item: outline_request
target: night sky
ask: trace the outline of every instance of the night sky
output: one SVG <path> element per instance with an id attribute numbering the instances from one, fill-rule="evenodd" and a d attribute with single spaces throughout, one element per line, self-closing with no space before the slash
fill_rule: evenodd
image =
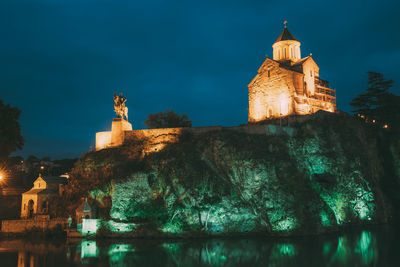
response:
<path id="1" fill-rule="evenodd" d="M 329 81 L 331 87 L 337 89 L 338 108 L 345 111 L 351 110 L 348 104 L 352 98 L 366 88 L 367 71 L 381 72 L 388 78 L 395 80 L 394 92 L 399 95 L 400 43 L 400 1 L 308 1 L 222 0 L 181 1 L 171 0 L 0 0 L 0 99 L 21 109 L 22 113 L 20 121 L 26 142 L 21 155 L 50 156 L 54 159 L 79 156 L 95 144 L 95 132 L 110 130 L 113 113 L 113 91 L 122 92 L 126 95 L 130 121 L 135 129 L 141 129 L 148 113 L 154 113 L 168 109 L 187 114 L 195 126 L 220 125 L 229 126 L 247 123 L 248 90 L 247 85 L 256 74 L 266 55 L 272 56 L 272 45 L 283 29 L 283 21 L 288 20 L 288 28 L 301 43 L 302 58 L 311 53 L 320 68 L 320 77 Z"/>

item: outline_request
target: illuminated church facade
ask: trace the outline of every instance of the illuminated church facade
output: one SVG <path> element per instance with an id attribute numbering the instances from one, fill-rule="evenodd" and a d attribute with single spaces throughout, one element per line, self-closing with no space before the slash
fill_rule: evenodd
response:
<path id="1" fill-rule="evenodd" d="M 292 115 L 302 115 L 311 114 L 321 110 L 332 112 L 336 112 L 336 91 L 330 88 L 327 81 L 320 79 L 319 74 L 319 68 L 311 55 L 301 59 L 300 42 L 291 34 L 285 25 L 284 29 L 276 41 L 273 45 L 273 59 L 267 57 L 259 69 L 258 73 L 248 86 L 249 101 L 248 114 L 248 118 L 249 122 L 255 122 Z"/>

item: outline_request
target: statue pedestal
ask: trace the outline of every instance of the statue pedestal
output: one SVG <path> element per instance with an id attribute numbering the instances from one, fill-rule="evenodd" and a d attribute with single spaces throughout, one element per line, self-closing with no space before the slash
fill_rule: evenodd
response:
<path id="1" fill-rule="evenodd" d="M 123 144 L 125 135 L 124 132 L 132 130 L 132 124 L 127 121 L 121 118 L 114 118 L 112 123 L 111 136 L 111 146 L 118 146 Z"/>

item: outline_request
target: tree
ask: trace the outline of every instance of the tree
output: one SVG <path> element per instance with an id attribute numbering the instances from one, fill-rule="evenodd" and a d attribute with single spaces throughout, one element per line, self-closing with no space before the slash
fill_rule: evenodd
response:
<path id="1" fill-rule="evenodd" d="M 191 127 L 192 125 L 192 121 L 187 118 L 189 117 L 185 114 L 180 115 L 171 110 L 167 110 L 164 112 L 159 112 L 155 114 L 148 114 L 148 118 L 144 123 L 149 129 L 160 128 L 165 128 L 186 127 Z"/>
<path id="2" fill-rule="evenodd" d="M 11 107 L 8 103 L 7 105 L 3 104 L 2 100 L 0 100 L 0 160 L 6 160 L 11 153 L 17 150 L 22 149 L 24 142 L 24 140 L 21 134 L 21 130 L 19 122 L 18 122 L 21 112 L 17 107 Z"/>
<path id="3" fill-rule="evenodd" d="M 13 166 L 21 164 L 24 160 L 24 158 L 20 156 L 13 156 L 15 157 L 10 157 L 8 160 L 8 164 L 11 166 Z"/>
<path id="4" fill-rule="evenodd" d="M 374 120 L 382 124 L 388 124 L 395 127 L 399 127 L 400 97 L 388 91 L 393 85 L 393 80 L 386 80 L 381 73 L 372 72 L 368 72 L 368 83 L 369 87 L 367 88 L 365 93 L 360 94 L 351 101 L 350 104 L 353 108 L 354 113 L 365 117 L 366 120 L 370 121 Z"/>
<path id="5" fill-rule="evenodd" d="M 31 166 L 37 164 L 39 164 L 40 160 L 40 159 L 33 155 L 29 155 L 26 160 L 27 164 L 29 164 Z"/>

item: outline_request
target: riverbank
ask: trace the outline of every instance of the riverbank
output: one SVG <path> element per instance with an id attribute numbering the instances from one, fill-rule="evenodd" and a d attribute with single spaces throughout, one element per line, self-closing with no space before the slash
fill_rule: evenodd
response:
<path id="1" fill-rule="evenodd" d="M 196 232 L 190 232 L 179 234 L 173 234 L 163 233 L 160 231 L 149 232 L 145 227 L 136 231 L 125 233 L 121 233 L 102 229 L 96 233 L 97 232 L 87 233 L 82 233 L 82 230 L 77 231 L 77 229 L 67 229 L 60 227 L 56 227 L 51 229 L 47 228 L 43 229 L 39 228 L 33 228 L 28 230 L 16 232 L 0 232 L 0 240 L 16 239 L 41 240 L 111 240 L 109 241 L 122 239 L 127 240 L 162 240 L 166 241 L 171 240 L 210 239 L 229 238 L 302 238 L 310 236 L 331 235 L 339 235 L 347 231 L 351 231 L 355 229 L 372 229 L 384 227 L 395 227 L 396 223 L 394 222 L 384 224 L 341 225 L 341 227 L 335 226 L 323 229 L 325 230 L 317 233 L 307 233 L 301 232 L 284 234 L 280 233 L 274 234 L 262 232 L 236 233 L 238 232 L 228 233 L 208 234 L 200 231 Z"/>

